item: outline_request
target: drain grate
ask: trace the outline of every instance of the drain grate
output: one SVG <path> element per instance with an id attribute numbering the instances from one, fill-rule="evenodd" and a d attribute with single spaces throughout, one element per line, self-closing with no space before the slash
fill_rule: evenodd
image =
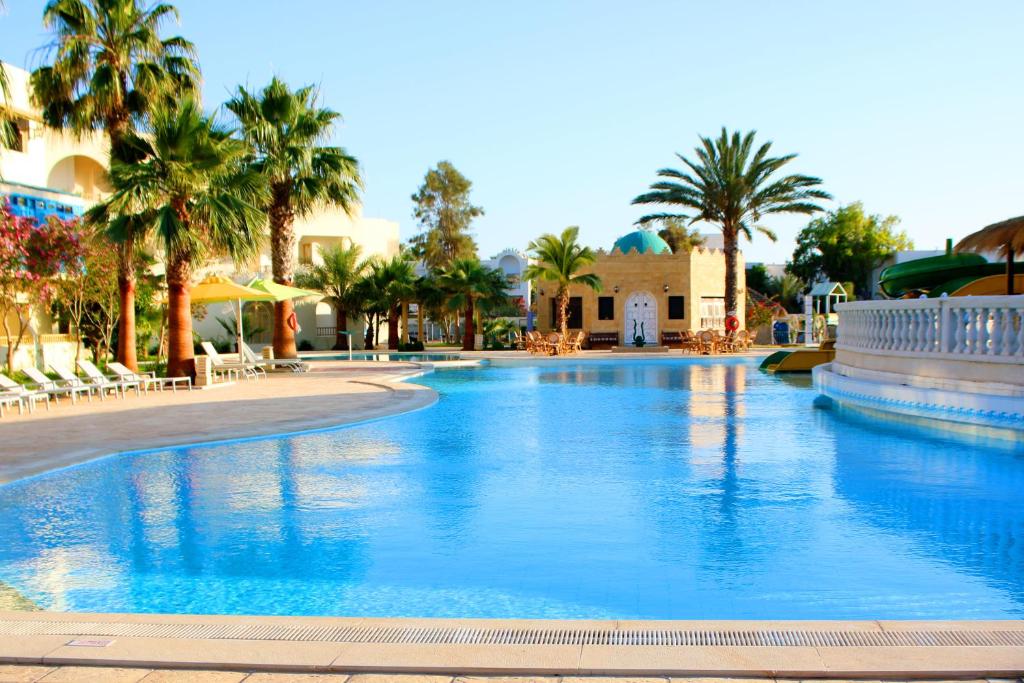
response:
<path id="1" fill-rule="evenodd" d="M 610 629 L 481 628 L 450 626 L 423 627 L 401 626 L 285 626 L 273 624 L 137 623 L 0 620 L 0 635 L 59 635 L 89 637 L 134 637 L 187 639 L 443 645 L 454 644 L 481 645 L 585 645 L 695 647 L 705 646 L 742 647 L 895 647 L 1024 646 L 1024 631 L 1005 630 L 883 631 L 807 630 L 782 630 Z"/>

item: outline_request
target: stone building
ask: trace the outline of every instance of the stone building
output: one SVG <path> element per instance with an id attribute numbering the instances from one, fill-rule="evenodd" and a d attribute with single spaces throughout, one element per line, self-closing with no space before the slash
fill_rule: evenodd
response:
<path id="1" fill-rule="evenodd" d="M 661 344 L 662 333 L 713 329 L 724 331 L 725 255 L 720 249 L 696 248 L 691 251 L 673 254 L 667 243 L 654 233 L 638 230 L 625 235 L 616 241 L 610 253 L 599 251 L 596 262 L 588 271 L 596 273 L 603 282 L 602 292 L 595 292 L 588 287 L 574 286 L 570 289 L 568 324 L 570 330 L 581 330 L 607 340 L 616 335 L 616 339 L 604 343 L 628 345 L 641 331 L 647 345 Z M 552 282 L 537 281 L 537 327 L 542 333 L 557 329 L 557 291 Z M 737 265 L 738 297 L 738 317 L 743 328 L 745 306 L 745 268 L 741 253 Z"/>

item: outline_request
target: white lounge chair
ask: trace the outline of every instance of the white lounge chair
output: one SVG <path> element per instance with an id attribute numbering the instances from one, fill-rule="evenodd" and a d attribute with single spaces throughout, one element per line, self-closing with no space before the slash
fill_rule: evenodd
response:
<path id="1" fill-rule="evenodd" d="M 254 379 L 259 379 L 260 375 L 266 377 L 266 371 L 254 363 L 237 361 L 227 361 L 221 356 L 211 342 L 205 341 L 200 344 L 210 360 L 211 364 L 215 371 L 234 371 L 240 375 L 246 377 L 250 376 Z"/>
<path id="2" fill-rule="evenodd" d="M 50 370 L 56 374 L 62 382 L 69 386 L 85 387 L 91 396 L 94 391 L 99 395 L 101 402 L 105 398 L 105 391 L 101 390 L 94 384 L 86 382 L 76 375 L 61 367 L 57 366 L 51 365 Z"/>
<path id="3" fill-rule="evenodd" d="M 187 391 L 192 389 L 192 378 L 187 376 L 175 377 L 158 377 L 154 372 L 144 373 L 139 373 L 132 371 L 127 367 L 117 362 L 108 362 L 107 367 L 119 380 L 128 382 L 137 381 L 141 383 L 143 390 L 147 392 L 151 386 L 161 391 L 165 386 L 169 386 L 176 392 L 179 384 L 184 384 Z"/>
<path id="4" fill-rule="evenodd" d="M 27 367 L 21 371 L 37 386 L 41 389 L 47 390 L 55 396 L 63 394 L 69 396 L 73 405 L 75 403 L 79 394 L 85 394 L 90 402 L 92 399 L 92 390 L 90 387 L 76 383 L 69 383 L 63 379 L 53 380 L 36 368 L 32 367 Z"/>
<path id="5" fill-rule="evenodd" d="M 115 393 L 120 392 L 121 398 L 125 397 L 127 389 L 134 389 L 138 396 L 141 390 L 141 382 L 137 380 L 127 380 L 115 379 L 103 374 L 91 361 L 85 360 L 78 360 L 78 367 L 86 374 L 86 382 L 91 384 L 96 387 L 101 391 L 113 389 Z"/>
<path id="6" fill-rule="evenodd" d="M 43 400 L 48 411 L 50 407 L 50 400 L 52 393 L 44 389 L 38 388 L 35 389 L 29 388 L 34 385 L 25 386 L 16 382 L 5 375 L 0 374 L 0 394 L 17 397 L 24 403 L 28 405 L 30 413 L 34 411 L 36 402 Z"/>
<path id="7" fill-rule="evenodd" d="M 309 364 L 297 359 L 284 359 L 264 358 L 256 354 L 252 348 L 244 342 L 242 342 L 242 356 L 246 362 L 251 363 L 259 367 L 274 369 L 278 367 L 289 369 L 294 373 L 308 372 L 310 368 Z"/>
<path id="8" fill-rule="evenodd" d="M 0 392 L 0 418 L 3 418 L 5 407 L 9 407 L 12 405 L 17 405 L 19 410 L 19 414 L 23 413 L 24 407 L 24 401 L 20 395 L 10 394 L 4 392 Z"/>

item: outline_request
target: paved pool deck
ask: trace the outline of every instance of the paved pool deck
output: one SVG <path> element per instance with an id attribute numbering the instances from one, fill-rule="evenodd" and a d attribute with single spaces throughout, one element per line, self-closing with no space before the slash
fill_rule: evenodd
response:
<path id="1" fill-rule="evenodd" d="M 34 413 L 19 415 L 17 409 L 6 413 L 0 424 L 0 484 L 119 452 L 334 427 L 392 415 L 428 406 L 437 401 L 437 392 L 414 383 L 398 381 L 424 373 L 424 367 L 410 363 L 343 362 L 317 361 L 310 373 L 273 372 L 267 379 L 239 381 L 202 390 L 152 391 L 138 396 L 131 392 L 123 399 L 108 396 L 105 401 L 79 399 L 75 405 L 63 398 L 47 411 L 40 402 Z"/>
<path id="2" fill-rule="evenodd" d="M 34 611 L 0 611 L 0 681 L 242 681 L 309 681 L 425 683 L 476 681 L 532 680 L 565 683 L 599 680 L 667 681 L 669 677 L 745 677 L 759 680 L 842 679 L 927 680 L 1013 678 L 1024 674 L 1024 622 L 798 622 L 441 620 L 59 613 Z M 60 405 L 28 416 L 9 415 L 0 422 L 0 483 L 118 452 L 338 426 L 431 406 L 437 393 L 410 380 L 426 368 L 410 363 L 317 361 L 309 374 L 274 373 L 270 378 L 201 391 L 152 393 L 123 400 Z M 509 352 L 465 357 L 527 357 Z M 612 358 L 612 354 L 583 354 L 582 360 Z"/>

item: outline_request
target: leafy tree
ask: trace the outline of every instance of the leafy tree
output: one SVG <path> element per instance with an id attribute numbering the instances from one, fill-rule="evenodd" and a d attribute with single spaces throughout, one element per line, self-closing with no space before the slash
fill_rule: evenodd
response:
<path id="1" fill-rule="evenodd" d="M 134 162 L 114 161 L 110 174 L 114 192 L 110 198 L 87 212 L 89 221 L 99 224 L 110 223 L 115 234 L 155 235 L 165 255 L 168 293 L 168 376 L 194 376 L 192 317 L 189 294 L 192 271 L 211 255 L 227 254 L 239 262 L 257 254 L 266 220 L 261 209 L 267 199 L 267 188 L 263 177 L 242 165 L 250 149 L 229 130 L 205 115 L 196 100 L 185 96 L 177 106 L 156 109 L 152 117 L 151 131 L 144 136 L 129 133 L 124 142 L 136 151 Z"/>
<path id="2" fill-rule="evenodd" d="M 54 279 L 56 294 L 53 305 L 65 316 L 77 338 L 75 361 L 80 359 L 84 340 L 90 341 L 98 360 L 105 357 L 110 347 L 111 335 L 117 320 L 118 286 L 118 256 L 104 229 L 85 223 L 80 226 L 80 262 L 75 266 L 64 270 L 61 277 Z"/>
<path id="3" fill-rule="evenodd" d="M 748 266 L 746 270 L 746 282 L 747 288 L 766 295 L 770 294 L 771 278 L 763 264 L 757 263 Z"/>
<path id="4" fill-rule="evenodd" d="M 240 87 L 226 106 L 240 121 L 243 135 L 255 152 L 250 166 L 268 180 L 271 194 L 264 207 L 270 226 L 271 253 L 273 280 L 279 284 L 292 285 L 294 277 L 295 241 L 294 224 L 296 217 L 302 217 L 323 206 L 339 207 L 350 215 L 357 205 L 362 182 L 358 161 L 341 147 L 326 145 L 341 114 L 319 105 L 319 92 L 311 85 L 294 90 L 275 77 L 261 92 L 252 93 Z M 275 358 L 293 358 L 297 356 L 294 331 L 286 323 L 294 308 L 291 300 L 275 302 L 273 345 Z"/>
<path id="5" fill-rule="evenodd" d="M 335 309 L 336 317 L 336 342 L 333 349 L 340 350 L 349 350 L 348 315 L 359 311 L 359 303 L 356 297 L 356 286 L 368 266 L 367 261 L 361 258 L 361 246 L 353 244 L 347 247 L 341 244 L 320 248 L 320 263 L 311 265 L 308 269 L 297 274 L 296 282 L 298 286 L 322 292 Z"/>
<path id="6" fill-rule="evenodd" d="M 473 219 L 484 214 L 483 209 L 470 203 L 471 182 L 448 161 L 440 161 L 436 168 L 428 171 L 422 184 L 412 199 L 415 205 L 414 215 L 423 231 L 412 239 L 412 246 L 431 270 L 446 270 L 455 260 L 475 258 L 477 246 L 470 232 Z"/>
<path id="7" fill-rule="evenodd" d="M 771 141 L 754 149 L 754 131 L 742 135 L 738 132 L 729 135 L 724 126 L 718 138 L 702 137 L 700 146 L 695 149 L 696 162 L 677 154 L 687 169 L 662 168 L 657 174 L 662 180 L 650 185 L 650 191 L 633 199 L 633 204 L 659 204 L 693 210 L 693 215 L 660 213 L 641 217 L 640 223 L 670 219 L 694 222 L 705 221 L 715 224 L 722 230 L 726 263 L 725 286 L 725 306 L 728 313 L 737 311 L 737 257 L 739 236 L 751 239 L 755 230 L 775 240 L 775 234 L 757 223 L 766 215 L 785 213 L 812 214 L 822 210 L 816 201 L 831 198 L 829 194 L 817 188 L 822 182 L 819 178 L 797 174 L 776 178 L 775 173 L 795 158 L 795 154 L 770 158 Z"/>
<path id="8" fill-rule="evenodd" d="M 53 64 L 36 69 L 31 76 L 34 101 L 41 107 L 44 121 L 51 127 L 69 130 L 77 134 L 102 129 L 108 137 L 114 159 L 130 160 L 124 142 L 137 124 L 147 118 L 155 106 L 198 89 L 199 73 L 193 44 L 179 36 L 161 38 L 161 27 L 169 21 L 178 19 L 178 11 L 167 3 L 150 4 L 139 0 L 50 0 L 44 8 L 43 21 L 55 38 L 47 48 Z M 135 319 L 136 260 L 134 252 L 139 242 L 135 235 L 121 233 L 119 274 L 120 310 L 118 360 L 133 370 L 137 369 Z"/>
<path id="9" fill-rule="evenodd" d="M 563 336 L 567 336 L 567 323 L 570 285 L 577 284 L 588 287 L 599 292 L 602 288 L 601 280 L 597 274 L 580 272 L 595 262 L 596 255 L 591 249 L 578 243 L 578 226 L 567 227 L 559 236 L 549 233 L 543 235 L 528 245 L 528 249 L 538 262 L 528 266 L 522 275 L 529 280 L 540 279 L 555 283 L 557 287 L 558 311 L 558 325 Z"/>
<path id="10" fill-rule="evenodd" d="M 695 248 L 704 246 L 706 239 L 696 228 L 690 228 L 685 221 L 674 218 L 664 218 L 657 221 L 647 223 L 646 226 L 652 226 L 660 225 L 657 231 L 658 236 L 665 240 L 673 253 L 689 252 Z"/>
<path id="11" fill-rule="evenodd" d="M 858 293 L 865 294 L 870 290 L 871 271 L 896 252 L 913 248 L 913 244 L 904 231 L 898 231 L 899 217 L 865 213 L 863 205 L 857 202 L 839 208 L 810 222 L 797 236 L 797 246 L 787 270 L 809 283 L 822 279 L 839 282 L 852 282 Z"/>
<path id="12" fill-rule="evenodd" d="M 77 221 L 65 222 L 53 217 L 41 225 L 33 219 L 14 216 L 5 201 L 0 207 L 0 318 L 7 351 L 6 364 L 9 371 L 13 369 L 13 360 L 29 326 L 32 305 L 46 304 L 54 293 L 58 276 L 65 272 L 78 272 L 82 266 L 82 237 Z"/>
<path id="13" fill-rule="evenodd" d="M 490 269 L 484 266 L 477 259 L 461 258 L 453 261 L 450 267 L 443 272 L 440 279 L 442 286 L 450 292 L 448 306 L 463 310 L 464 319 L 463 350 L 473 350 L 475 345 L 475 306 L 480 299 L 493 296 L 495 280 Z"/>

